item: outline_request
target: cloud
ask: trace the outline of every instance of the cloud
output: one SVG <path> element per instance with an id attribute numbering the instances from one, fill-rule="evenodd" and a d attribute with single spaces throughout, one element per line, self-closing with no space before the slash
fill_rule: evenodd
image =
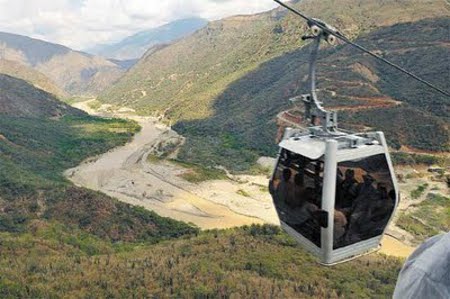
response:
<path id="1" fill-rule="evenodd" d="M 116 41 L 139 31 L 159 26 L 172 21 L 186 17 L 199 16 L 210 20 L 214 20 L 233 15 L 255 13 L 271 9 L 276 6 L 271 0 L 146 0 L 32 0 L 0 0 L 0 30 L 30 36 L 65 45 L 75 49 L 83 49 L 98 44 Z"/>

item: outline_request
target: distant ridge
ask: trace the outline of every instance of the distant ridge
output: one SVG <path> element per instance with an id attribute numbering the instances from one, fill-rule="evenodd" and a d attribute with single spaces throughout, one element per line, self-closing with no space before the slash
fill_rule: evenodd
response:
<path id="1" fill-rule="evenodd" d="M 4 59 L 0 59 L 0 74 L 4 74 L 24 80 L 30 83 L 36 87 L 54 95 L 61 99 L 65 99 L 69 97 L 68 93 L 67 93 L 56 85 L 53 81 L 43 74 L 37 71 L 32 68 L 15 61 L 11 61 Z"/>
<path id="2" fill-rule="evenodd" d="M 122 67 L 106 59 L 81 52 L 72 50 L 67 47 L 20 35 L 2 32 L 0 32 L 0 59 L 16 62 L 40 72 L 52 80 L 61 89 L 66 93 L 75 96 L 95 96 L 105 88 L 109 86 L 122 75 L 123 71 Z"/>
<path id="3" fill-rule="evenodd" d="M 130 60 L 139 58 L 150 48 L 156 45 L 169 43 L 186 36 L 205 26 L 208 22 L 206 20 L 199 18 L 189 18 L 175 21 L 159 27 L 139 32 L 132 36 L 128 37 L 117 43 L 113 44 L 99 45 L 95 47 L 85 50 L 86 52 L 109 58 L 121 60 Z"/>
<path id="4" fill-rule="evenodd" d="M 121 67 L 122 69 L 127 70 L 131 68 L 133 66 L 138 62 L 138 59 L 121 60 L 113 59 L 108 59 L 108 60 Z"/>

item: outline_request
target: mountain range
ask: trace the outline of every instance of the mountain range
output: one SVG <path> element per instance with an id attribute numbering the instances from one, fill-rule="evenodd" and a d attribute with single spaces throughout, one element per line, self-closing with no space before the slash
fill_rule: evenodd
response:
<path id="1" fill-rule="evenodd" d="M 21 70 L 27 72 L 24 67 L 28 67 L 40 73 L 45 76 L 62 91 L 71 96 L 94 96 L 110 85 L 122 75 L 124 71 L 123 67 L 115 63 L 100 57 L 73 50 L 63 46 L 19 35 L 2 32 L 0 32 L 0 61 L 6 60 L 12 62 L 22 65 Z M 60 91 L 58 91 L 53 88 L 53 92 L 61 96 L 66 96 Z M 18 77 L 25 77 L 25 74 Z"/>
<path id="2" fill-rule="evenodd" d="M 171 43 L 171 42 L 189 35 L 205 26 L 208 22 L 204 19 L 200 18 L 189 18 L 175 21 L 159 27 L 139 32 L 116 43 L 112 44 L 99 45 L 85 50 L 86 52 L 105 57 L 120 60 L 129 60 L 138 59 L 150 48 L 156 45 Z"/>
<path id="3" fill-rule="evenodd" d="M 252 164 L 259 155 L 275 154 L 274 138 L 276 131 L 275 119 L 277 114 L 288 107 L 288 97 L 305 91 L 306 63 L 309 59 L 309 50 L 299 38 L 307 32 L 304 21 L 282 9 L 254 15 L 233 17 L 211 23 L 192 35 L 172 44 L 149 52 L 113 86 L 100 95 L 99 100 L 106 103 L 132 107 L 144 114 L 158 114 L 175 123 L 175 128 L 188 137 L 182 156 L 187 160 L 211 164 L 224 164 L 228 167 L 242 169 Z M 340 45 L 335 48 L 327 48 L 321 57 L 320 68 L 321 89 L 329 91 L 325 104 L 337 107 L 350 105 L 371 106 L 376 102 L 384 108 L 383 113 L 390 117 L 376 119 L 373 115 L 380 115 L 376 110 L 360 111 L 344 109 L 343 121 L 345 125 L 387 130 L 391 146 L 398 147 L 404 145 L 418 149 L 444 151 L 449 147 L 445 99 L 428 92 L 421 86 L 382 66 L 353 50 Z M 336 5 L 335 0 L 319 1 L 293 1 L 295 6 L 307 14 L 321 19 L 340 28 L 344 34 L 400 63 L 435 81 L 444 89 L 448 83 L 445 67 L 440 61 L 448 57 L 446 28 L 450 9 L 448 2 L 423 0 L 404 1 L 388 0 L 382 2 L 346 0 Z M 423 127 L 412 127 L 403 119 L 403 115 L 420 116 L 436 134 L 428 135 Z M 398 119 L 396 132 L 387 120 Z M 406 103 L 399 108 L 395 102 Z M 425 105 L 423 97 L 431 100 Z"/>

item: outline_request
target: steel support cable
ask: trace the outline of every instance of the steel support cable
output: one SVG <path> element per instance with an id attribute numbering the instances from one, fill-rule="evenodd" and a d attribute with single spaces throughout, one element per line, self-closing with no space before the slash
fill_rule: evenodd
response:
<path id="1" fill-rule="evenodd" d="M 450 93 L 421 78 L 398 65 L 374 53 L 362 46 L 353 42 L 348 38 L 339 32 L 332 30 L 326 26 L 325 26 L 316 20 L 307 16 L 296 9 L 289 6 L 279 0 L 273 0 L 278 4 L 306 20 L 310 24 L 312 24 L 318 27 L 325 33 L 330 34 L 350 45 L 371 56 L 382 62 L 387 64 L 403 73 L 420 82 L 424 84 L 438 92 L 450 98 Z"/>

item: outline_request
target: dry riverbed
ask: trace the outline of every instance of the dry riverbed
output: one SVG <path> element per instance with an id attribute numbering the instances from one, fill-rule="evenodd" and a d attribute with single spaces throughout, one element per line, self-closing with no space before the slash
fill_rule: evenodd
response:
<path id="1" fill-rule="evenodd" d="M 156 212 L 161 215 L 194 224 L 203 229 L 235 227 L 255 223 L 277 223 L 276 213 L 271 203 L 270 195 L 260 187 L 267 185 L 267 180 L 264 176 L 258 177 L 248 176 L 240 178 L 239 182 L 230 180 L 209 181 L 198 184 L 191 183 L 181 178 L 182 174 L 188 170 L 178 165 L 165 161 L 150 162 L 147 158 L 149 153 L 161 140 L 174 137 L 175 133 L 166 126 L 161 124 L 155 118 L 132 116 L 128 110 L 123 114 L 116 114 L 115 116 L 127 117 L 137 121 L 143 129 L 127 145 L 117 148 L 94 159 L 90 159 L 77 167 L 66 171 L 67 177 L 77 185 L 105 193 L 122 201 L 147 208 Z M 95 113 L 89 106 L 89 101 L 74 105 L 94 115 Z M 245 190 L 245 196 L 240 194 L 239 190 Z"/>

